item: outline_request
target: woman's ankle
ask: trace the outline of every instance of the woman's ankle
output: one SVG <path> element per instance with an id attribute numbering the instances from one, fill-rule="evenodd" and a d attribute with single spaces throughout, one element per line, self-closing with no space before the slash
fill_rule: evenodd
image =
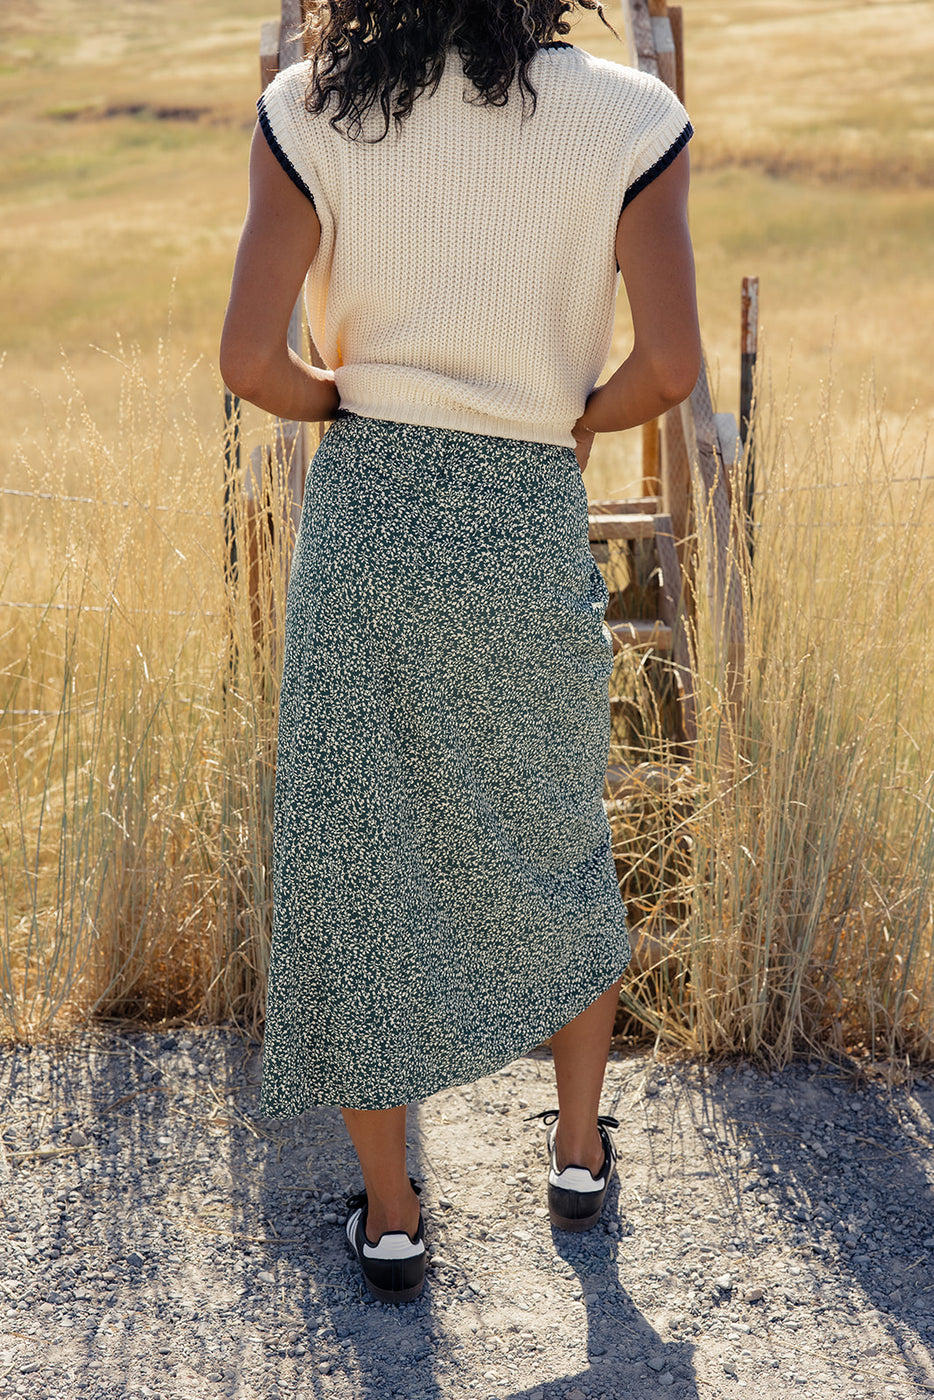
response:
<path id="1" fill-rule="evenodd" d="M 586 1129 L 575 1128 L 569 1132 L 561 1132 L 560 1118 L 555 1137 L 555 1148 L 558 1170 L 562 1171 L 569 1165 L 586 1167 L 595 1177 L 599 1172 L 604 1161 L 604 1146 L 596 1123 Z"/>
<path id="2" fill-rule="evenodd" d="M 368 1194 L 366 1226 L 366 1236 L 370 1243 L 376 1243 L 382 1233 L 402 1231 L 411 1236 L 415 1234 L 418 1227 L 420 1208 L 418 1197 L 410 1185 L 408 1193 L 389 1199 L 370 1199 Z"/>

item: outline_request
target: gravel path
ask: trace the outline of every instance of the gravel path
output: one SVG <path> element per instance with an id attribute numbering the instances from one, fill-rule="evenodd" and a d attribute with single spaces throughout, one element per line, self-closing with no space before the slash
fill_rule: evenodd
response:
<path id="1" fill-rule="evenodd" d="M 917 1397 L 934 1392 L 934 1088 L 920 1083 L 912 1093 L 853 1087 L 835 1073 L 802 1065 L 769 1077 L 743 1067 L 712 1072 L 690 1064 L 660 1066 L 644 1056 L 610 1059 L 602 1110 L 619 1116 L 620 1182 L 611 1188 L 602 1225 L 582 1237 L 551 1232 L 544 1206 L 545 1129 L 523 1117 L 555 1102 L 549 1052 L 542 1050 L 469 1087 L 442 1092 L 410 1113 L 411 1170 L 422 1182 L 431 1265 L 422 1299 L 397 1309 L 370 1301 L 343 1241 L 343 1195 L 360 1185 L 339 1113 L 324 1109 L 281 1124 L 257 1117 L 259 1055 L 231 1033 L 201 1029 L 169 1036 L 96 1033 L 61 1049 L 7 1049 L 0 1060 L 0 1394 L 37 1400 L 238 1397 L 248 1400 L 447 1400 L 604 1400 L 753 1396 Z"/>

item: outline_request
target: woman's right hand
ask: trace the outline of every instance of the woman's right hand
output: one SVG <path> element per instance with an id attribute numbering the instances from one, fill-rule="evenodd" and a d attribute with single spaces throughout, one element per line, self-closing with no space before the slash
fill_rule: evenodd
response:
<path id="1" fill-rule="evenodd" d="M 595 435 L 594 431 L 581 425 L 581 419 L 573 425 L 571 431 L 575 441 L 575 453 L 581 474 L 585 471 L 589 458 Z"/>

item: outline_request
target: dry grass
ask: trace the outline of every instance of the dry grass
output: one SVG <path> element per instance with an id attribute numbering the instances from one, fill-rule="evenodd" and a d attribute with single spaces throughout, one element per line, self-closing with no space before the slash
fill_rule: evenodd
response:
<path id="1" fill-rule="evenodd" d="M 227 588 L 221 513 L 220 387 L 212 359 L 245 192 L 245 154 L 255 92 L 256 32 L 268 4 L 206 0 L 193 27 L 180 0 L 111 6 L 48 0 L 0 18 L 0 80 L 4 87 L 0 302 L 6 435 L 0 442 L 0 486 L 55 498 L 5 496 L 0 604 L 0 868 L 7 935 L 0 950 L 0 1031 L 28 1038 L 94 1015 L 231 1017 L 256 1028 L 262 1010 L 271 912 L 271 814 L 285 557 L 268 560 L 263 607 L 271 620 L 257 648 L 248 607 Z M 628 1030 L 680 1049 L 782 1060 L 801 1049 L 873 1055 L 893 1068 L 931 1056 L 931 727 L 925 652 L 934 558 L 921 445 L 930 408 L 929 287 L 917 274 L 931 242 L 930 89 L 915 90 L 934 46 L 930 5 L 722 4 L 687 6 L 690 110 L 695 121 L 693 219 L 705 335 L 722 408 L 736 407 L 738 279 L 758 272 L 772 361 L 790 364 L 790 390 L 762 394 L 755 572 L 746 574 L 747 645 L 739 677 L 728 678 L 704 617 L 694 639 L 700 678 L 700 735 L 693 772 L 677 766 L 664 738 L 670 694 L 632 657 L 617 664 L 619 756 L 636 766 L 613 817 L 617 856 L 641 952 L 625 997 Z M 639 473 L 635 442 L 602 442 L 586 477 L 592 497 L 621 492 Z M 897 116 L 878 104 L 879 65 L 904 100 Z M 888 396 L 882 407 L 856 391 L 873 367 Z M 589 48 L 614 44 L 586 17 L 576 37 Z M 175 358 L 162 347 L 168 301 Z M 614 350 L 624 354 L 628 327 L 621 314 Z M 764 54 L 771 103 L 761 103 Z M 117 334 L 146 347 L 125 354 Z M 897 440 L 912 402 L 921 408 Z M 263 427 L 249 418 L 248 444 Z"/>
<path id="2" fill-rule="evenodd" d="M 643 667 L 621 660 L 616 685 L 643 720 L 624 757 L 639 760 L 613 815 L 615 850 L 638 937 L 638 961 L 623 998 L 630 1030 L 702 1055 L 737 1052 L 780 1061 L 801 1050 L 872 1055 L 890 1066 L 931 1059 L 934 827 L 930 797 L 934 753 L 924 622 L 933 603 L 932 503 L 923 463 L 887 441 L 877 408 L 865 402 L 860 432 L 848 443 L 837 433 L 829 407 L 800 459 L 777 411 L 763 418 L 758 451 L 762 481 L 754 572 L 745 571 L 747 642 L 736 676 L 728 674 L 709 618 L 702 615 L 693 638 L 699 679 L 699 737 L 692 770 L 676 766 Z M 281 552 L 268 556 L 261 607 L 269 621 L 256 646 L 244 591 L 227 588 L 215 439 L 201 439 L 166 357 L 154 383 L 131 353 L 125 359 L 119 437 L 101 436 L 75 388 L 45 458 L 20 461 L 20 481 L 57 498 L 63 454 L 79 454 L 94 504 L 24 498 L 18 549 L 0 597 L 4 625 L 0 784 L 5 795 L 0 863 L 7 932 L 0 966 L 0 1015 L 7 1035 L 30 1037 L 90 1015 L 235 1019 L 255 1029 L 261 1017 L 270 928 L 275 719 L 287 561 Z M 43 604 L 40 610 L 2 607 L 28 591 Z M 705 532 L 698 539 L 700 576 L 705 576 Z"/>
<path id="3" fill-rule="evenodd" d="M 255 649 L 250 614 L 241 593 L 228 589 L 217 465 L 221 443 L 201 438 L 183 387 L 164 360 L 154 381 L 134 352 L 125 357 L 117 440 L 102 437 L 75 386 L 43 456 L 19 459 L 19 481 L 34 496 L 19 499 L 18 548 L 11 553 L 0 599 L 3 689 L 0 698 L 0 769 L 5 813 L 0 861 L 6 930 L 0 969 L 0 1018 L 15 1035 L 31 1036 L 89 1014 L 156 1018 L 181 1013 L 252 1020 L 262 982 L 271 900 L 271 821 L 276 701 L 275 648 L 285 587 L 282 558 L 269 561 L 277 572 L 270 626 Z M 80 458 L 89 501 L 65 499 L 59 480 L 70 455 Z M 26 597 L 38 607 L 6 606 Z"/>
<path id="4" fill-rule="evenodd" d="M 108 357 L 117 335 L 140 345 L 146 371 L 156 372 L 156 345 L 168 328 L 190 362 L 203 357 L 190 376 L 189 391 L 201 431 L 212 432 L 221 414 L 216 352 L 236 241 L 246 204 L 246 160 L 258 93 L 258 25 L 277 9 L 259 0 L 202 0 L 195 15 L 183 2 L 41 0 L 0 10 L 0 207 L 0 340 L 5 362 L 1 383 L 6 431 L 0 435 L 0 482 L 8 477 L 16 445 L 26 430 L 41 438 L 48 406 L 67 391 L 62 379 L 61 352 L 80 379 L 95 420 L 104 432 L 115 433 L 121 373 Z"/>
<path id="5" fill-rule="evenodd" d="M 759 499 L 754 568 L 735 560 L 745 588 L 745 648 L 732 672 L 704 607 L 693 640 L 699 679 L 698 741 L 690 770 L 674 766 L 670 748 L 650 738 L 649 757 L 625 784 L 613 823 L 618 866 L 637 927 L 636 975 L 623 995 L 628 1027 L 695 1054 L 740 1053 L 779 1063 L 796 1053 L 872 1055 L 894 1073 L 931 1058 L 934 1047 L 934 723 L 931 708 L 928 621 L 934 600 L 933 497 L 923 453 L 888 435 L 878 407 L 867 391 L 859 430 L 847 440 L 828 403 L 799 455 L 778 412 L 765 410 L 760 421 L 759 464 L 767 488 Z M 701 532 L 697 575 L 703 578 L 707 545 Z"/>
<path id="6" fill-rule="evenodd" d="M 820 412 L 832 354 L 838 425 L 854 432 L 860 420 L 859 385 L 870 377 L 885 390 L 884 417 L 895 430 L 916 409 L 914 442 L 920 442 L 934 406 L 929 326 L 934 316 L 934 283 L 926 273 L 934 240 L 934 105 L 934 4 L 833 0 L 816 7 L 807 0 L 720 0 L 714 5 L 688 0 L 684 6 L 688 108 L 693 122 L 691 218 L 697 261 L 701 322 L 719 409 L 738 413 L 740 284 L 743 275 L 759 275 L 761 328 L 774 364 L 788 363 L 802 429 Z M 588 474 L 588 489 L 594 500 L 624 493 L 639 476 L 639 448 L 635 434 L 599 441 Z M 616 40 L 591 15 L 582 15 L 572 38 L 591 51 L 619 61 Z M 613 353 L 622 358 L 630 337 L 628 318 L 620 307 Z"/>

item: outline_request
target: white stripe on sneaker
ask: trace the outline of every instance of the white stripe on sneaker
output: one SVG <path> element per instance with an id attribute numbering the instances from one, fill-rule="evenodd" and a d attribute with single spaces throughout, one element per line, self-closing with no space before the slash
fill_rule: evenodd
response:
<path id="1" fill-rule="evenodd" d="M 596 1180 L 588 1170 L 581 1167 L 569 1166 L 558 1173 L 552 1165 L 548 1179 L 550 1185 L 566 1190 L 570 1190 L 580 1193 L 603 1191 L 606 1182 L 603 1176 Z"/>
<path id="2" fill-rule="evenodd" d="M 386 1232 L 375 1245 L 370 1244 L 365 1235 L 365 1231 L 361 1228 L 363 1254 L 369 1259 L 397 1260 L 417 1257 L 425 1253 L 425 1245 L 423 1239 L 414 1243 L 405 1232 Z M 346 1223 L 346 1234 L 352 1246 L 356 1249 L 358 1228 L 363 1212 L 362 1207 L 352 1212 Z"/>
<path id="3" fill-rule="evenodd" d="M 355 1247 L 355 1233 L 357 1224 L 363 1212 L 362 1208 L 359 1208 L 352 1212 L 346 1223 L 345 1229 L 347 1237 L 353 1247 Z"/>
<path id="4" fill-rule="evenodd" d="M 577 1166 L 568 1166 L 560 1172 L 558 1172 L 555 1151 L 556 1128 L 552 1128 L 547 1137 L 547 1144 L 550 1156 L 549 1185 L 564 1189 L 579 1192 L 596 1192 L 604 1189 L 607 1180 L 602 1176 L 596 1180 L 587 1169 Z"/>
<path id="5" fill-rule="evenodd" d="M 363 1250 L 365 1257 L 373 1259 L 397 1260 L 417 1257 L 425 1252 L 425 1243 L 421 1239 L 415 1243 L 403 1232 L 390 1232 L 382 1235 L 376 1245 L 371 1245 L 364 1235 Z"/>

